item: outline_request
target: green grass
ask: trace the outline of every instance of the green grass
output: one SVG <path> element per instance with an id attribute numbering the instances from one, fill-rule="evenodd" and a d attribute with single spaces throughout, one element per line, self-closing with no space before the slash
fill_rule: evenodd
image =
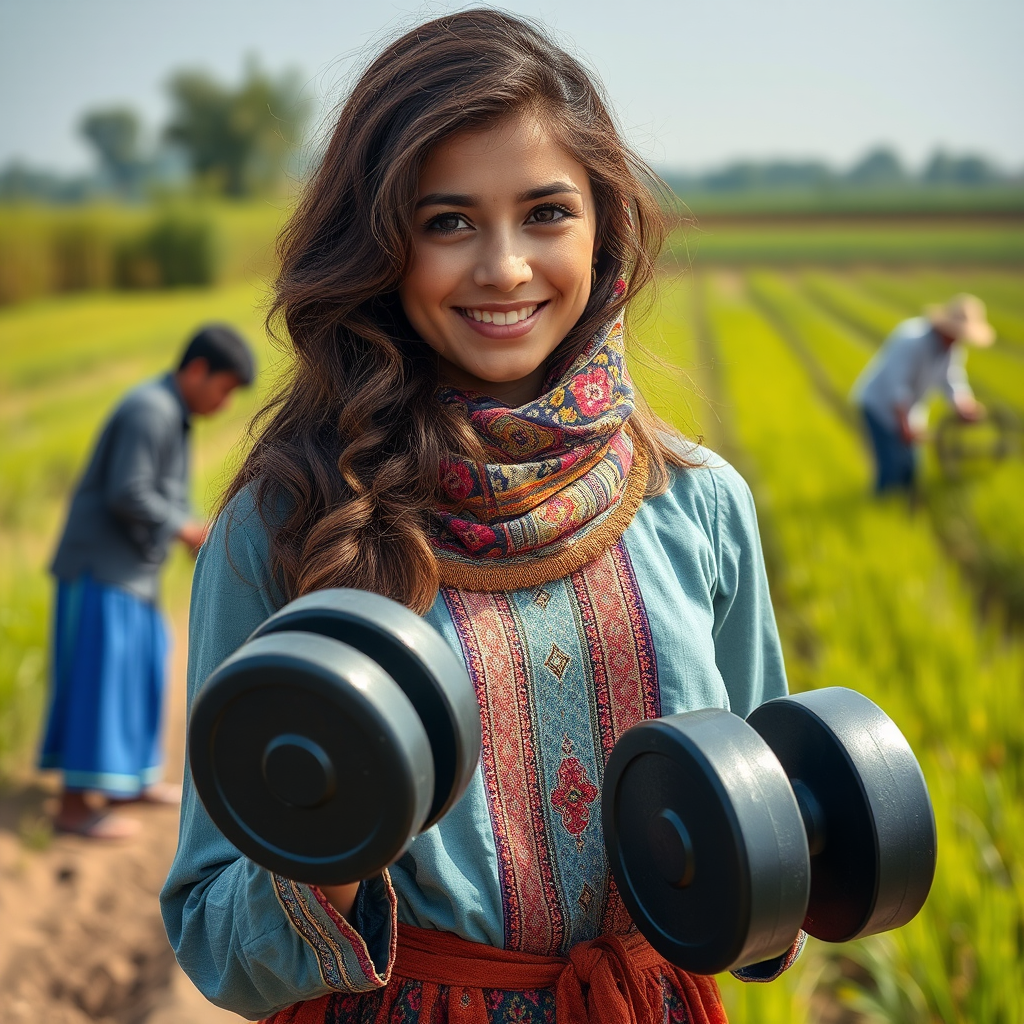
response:
<path id="1" fill-rule="evenodd" d="M 629 351 L 630 371 L 642 393 L 657 414 L 675 425 L 689 437 L 717 449 L 722 449 L 724 412 L 713 399 L 715 369 L 712 358 L 702 350 L 698 334 L 694 329 L 695 313 L 692 276 L 679 274 L 672 278 L 663 278 L 658 284 L 657 315 L 647 317 L 632 327 L 631 334 L 640 343 Z"/>
<path id="2" fill-rule="evenodd" d="M 670 239 L 672 258 L 685 262 L 693 260 L 698 268 L 714 265 L 767 265 L 900 266 L 917 263 L 958 266 L 969 264 L 1015 266 L 1024 265 L 1024 223 L 979 222 L 947 220 L 912 222 L 859 221 L 847 222 L 810 220 L 806 222 L 758 223 L 711 222 L 709 226 L 675 230 Z"/>
<path id="3" fill-rule="evenodd" d="M 948 551 L 969 572 L 984 603 L 997 602 L 1016 619 L 1024 621 L 1024 517 L 1020 513 L 1020 495 L 1024 493 L 1024 462 L 1014 458 L 997 465 L 981 465 L 957 480 L 944 480 L 932 452 L 927 449 L 924 495 L 934 524 Z M 851 386 L 871 354 L 871 342 L 884 336 L 883 324 L 892 324 L 892 310 L 865 294 L 849 279 L 820 271 L 800 275 L 801 291 L 775 273 L 761 271 L 749 274 L 751 294 L 799 354 L 833 406 L 859 430 L 856 414 L 847 399 Z M 936 415 L 949 415 L 943 408 Z"/>
<path id="4" fill-rule="evenodd" d="M 873 345 L 880 344 L 884 339 L 905 316 L 905 312 L 859 287 L 848 275 L 817 270 L 802 272 L 800 279 L 804 291 L 833 316 L 858 331 Z"/>
<path id="5" fill-rule="evenodd" d="M 0 307 L 65 292 L 98 291 L 113 288 L 148 288 L 184 280 L 204 283 L 254 281 L 271 273 L 276 262 L 273 242 L 290 206 L 285 199 L 231 203 L 195 197 L 175 200 L 148 207 L 99 204 L 79 207 L 57 207 L 0 204 Z M 179 241 L 173 267 L 162 265 L 151 235 L 154 225 L 170 217 Z M 184 253 L 180 246 L 182 231 L 203 236 Z M 180 277 L 186 267 L 188 276 Z"/>
<path id="6" fill-rule="evenodd" d="M 815 941 L 791 975 L 766 987 L 721 981 L 733 1024 L 789 1024 L 820 1019 L 822 992 L 882 1021 L 1007 1024 L 1023 1019 L 1024 851 L 1024 659 L 1018 627 L 978 615 L 976 597 L 924 509 L 913 515 L 903 503 L 870 499 L 868 459 L 842 403 L 850 383 L 882 336 L 921 303 L 966 288 L 986 298 L 1008 335 L 1024 309 L 1017 275 L 995 268 L 837 271 L 798 265 L 808 252 L 832 252 L 825 264 L 845 265 L 854 251 L 922 252 L 938 233 L 899 224 L 881 238 L 876 227 L 832 226 L 793 233 L 740 229 L 699 247 L 697 267 L 726 256 L 729 244 L 775 254 L 765 268 L 715 271 L 706 281 L 685 273 L 661 281 L 661 304 L 636 326 L 637 340 L 653 354 L 631 353 L 631 371 L 655 410 L 734 459 L 753 484 L 792 687 L 847 685 L 875 698 L 894 718 L 918 751 L 935 802 L 940 842 L 939 873 L 925 912 L 902 931 L 835 950 Z M 229 320 L 257 342 L 264 367 L 272 358 L 261 328 L 262 277 L 273 260 L 267 241 L 282 211 L 267 206 L 224 208 L 218 230 L 235 259 L 221 287 L 168 292 L 81 293 L 5 307 L 0 317 L 0 772 L 23 769 L 33 748 L 43 710 L 50 589 L 45 569 L 71 485 L 110 406 L 132 383 L 167 366 L 191 328 L 209 319 Z M 1020 463 L 955 486 L 969 539 L 1008 577 L 1024 578 L 1024 522 Z M 197 424 L 194 438 L 196 503 L 211 509 L 258 394 L 246 393 L 228 415 Z M 167 605 L 180 610 L 186 600 L 191 564 L 179 552 L 164 581 Z M 1013 385 L 999 367 L 987 376 L 1009 391 Z M 986 375 L 975 352 L 969 369 L 980 385 Z M 961 239 L 980 228 L 967 223 L 951 231 Z M 273 379 L 276 369 L 261 376 L 261 390 Z"/>
<path id="7" fill-rule="evenodd" d="M 710 289 L 711 322 L 720 348 L 736 433 L 750 466 L 760 512 L 784 558 L 777 565 L 772 589 L 781 608 L 788 665 L 794 688 L 846 684 L 877 700 L 894 718 L 918 752 L 935 801 L 941 852 L 937 884 L 922 916 L 884 941 L 855 944 L 861 958 L 870 961 L 872 984 L 850 993 L 850 998 L 883 1000 L 889 990 L 913 994 L 910 1008 L 890 1007 L 883 1020 L 917 1020 L 911 1005 L 924 1000 L 934 1021 L 1017 1021 L 1024 1010 L 1021 962 L 1017 948 L 1024 894 L 1019 851 L 1024 835 L 1020 800 L 1024 762 L 1020 730 L 1024 660 L 1021 649 L 976 621 L 971 597 L 922 517 L 913 517 L 901 502 L 877 502 L 868 498 L 866 466 L 857 439 L 823 399 L 802 364 L 735 283 Z M 787 983 L 799 990 L 799 972 Z M 784 1019 L 767 1013 L 749 1019 Z"/>
<path id="8" fill-rule="evenodd" d="M 882 276 L 868 272 L 863 275 L 865 284 L 886 295 L 901 308 L 917 311 L 926 304 L 941 304 L 954 294 L 964 291 L 978 295 L 988 305 L 988 316 L 997 332 L 997 344 L 1004 344 L 1016 349 L 1024 348 L 1024 272 L 1008 273 L 991 270 L 963 269 L 953 272 L 918 268 Z"/>
<path id="9" fill-rule="evenodd" d="M 970 350 L 968 362 L 971 378 L 985 398 L 993 399 L 1012 409 L 1020 416 L 1024 416 L 1024 344 L 1003 338 L 1001 343 L 999 337 L 991 348 Z M 890 304 L 904 316 L 917 315 L 928 304 L 946 301 L 955 290 L 963 290 L 963 286 L 943 289 L 933 276 L 898 273 L 882 273 L 874 271 L 860 273 L 859 279 L 865 290 Z M 1015 329 L 1007 320 L 999 320 L 1001 327 Z"/>
<path id="10" fill-rule="evenodd" d="M 980 187 L 934 186 L 872 187 L 852 186 L 838 182 L 817 188 L 802 187 L 762 189 L 722 190 L 688 187 L 668 174 L 668 183 L 673 186 L 680 200 L 699 217 L 763 218 L 798 217 L 869 217 L 898 219 L 902 217 L 925 216 L 941 217 L 978 215 L 1019 217 L 1024 211 L 1024 189 L 1018 184 L 996 184 Z"/>
<path id="11" fill-rule="evenodd" d="M 120 294 L 84 293 L 0 309 L 0 600 L 0 775 L 20 770 L 36 741 L 45 693 L 46 649 L 51 585 L 44 571 L 62 523 L 66 500 L 109 410 L 121 395 L 140 380 L 172 367 L 191 330 L 213 319 L 232 322 L 253 342 L 261 369 L 260 388 L 238 393 L 228 413 L 196 423 L 193 440 L 194 500 L 197 508 L 210 511 L 224 482 L 224 466 L 258 400 L 275 377 L 275 354 L 267 343 L 261 323 L 265 286 L 256 283 L 201 290 Z M 178 558 L 169 573 L 168 595 L 178 608 L 187 596 L 188 561 Z"/>

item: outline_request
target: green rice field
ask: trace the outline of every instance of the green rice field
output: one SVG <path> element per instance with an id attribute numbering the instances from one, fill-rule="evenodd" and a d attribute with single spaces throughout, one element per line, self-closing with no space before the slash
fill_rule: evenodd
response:
<path id="1" fill-rule="evenodd" d="M 795 690 L 842 684 L 867 694 L 891 714 L 919 754 L 936 807 L 940 856 L 935 886 L 922 915 L 900 931 L 836 948 L 812 941 L 800 963 L 775 984 L 745 986 L 721 979 L 733 1024 L 860 1021 L 1020 1024 L 1024 1017 L 1024 463 L 1019 454 L 952 480 L 927 451 L 919 501 L 870 497 L 870 465 L 846 393 L 880 341 L 898 320 L 964 289 L 985 298 L 1000 338 L 993 350 L 972 352 L 967 367 L 981 399 L 1024 418 L 1024 243 L 1020 228 L 953 224 L 872 240 L 867 229 L 776 230 L 776 249 L 766 241 L 768 228 L 734 229 L 732 249 L 704 238 L 694 252 L 676 236 L 676 266 L 661 278 L 659 300 L 639 327 L 633 372 L 657 410 L 734 461 L 754 488 L 791 683 Z M 230 320 L 259 345 L 263 392 L 282 366 L 262 329 L 265 282 L 238 251 L 267 248 L 269 240 L 239 217 L 230 271 L 214 287 L 145 292 L 84 291 L 40 297 L 0 308 L 0 773 L 15 779 L 29 767 L 44 704 L 50 585 L 45 569 L 69 490 L 109 405 L 136 380 L 165 368 L 189 331 L 207 319 Z M 230 414 L 196 424 L 195 497 L 199 507 L 213 507 L 260 393 L 239 395 Z M 175 615 L 186 605 L 190 564 L 176 556 L 165 580 L 165 601 Z"/>
<path id="2" fill-rule="evenodd" d="M 869 263 L 877 267 L 902 267 L 915 264 L 961 267 L 978 264 L 1017 267 L 1024 265 L 1024 221 L 1016 217 L 977 219 L 882 219 L 862 218 L 758 221 L 735 219 L 701 221 L 697 226 L 674 231 L 669 251 L 676 262 L 685 266 L 825 265 L 851 267 Z"/>
<path id="3" fill-rule="evenodd" d="M 1024 635 L 1005 604 L 1024 575 L 1024 467 L 1018 459 L 991 466 L 974 478 L 952 485 L 929 463 L 923 505 L 869 497 L 869 464 L 845 394 L 882 336 L 899 319 L 968 286 L 991 301 L 993 316 L 1011 323 L 1024 298 L 1024 280 L 998 272 L 800 272 L 716 270 L 665 283 L 661 314 L 646 324 L 646 347 L 687 371 L 685 383 L 693 397 L 685 408 L 663 384 L 647 386 L 661 412 L 685 425 L 696 424 L 743 469 L 756 495 L 792 688 L 841 685 L 862 691 L 890 712 L 919 755 L 936 806 L 940 857 L 935 887 L 921 916 L 900 931 L 836 948 L 812 941 L 799 968 L 769 987 L 723 984 L 734 1021 L 820 1020 L 825 993 L 874 1021 L 1008 1022 L 1024 1019 L 1024 874 L 1020 857 L 1024 835 Z M 1009 338 L 992 352 L 972 352 L 968 368 L 979 379 L 990 355 L 1006 361 L 1007 377 L 993 370 L 990 383 L 1020 412 L 1024 396 L 1007 378 L 1019 360 Z M 970 558 L 950 541 L 960 532 L 970 537 Z M 987 581 L 998 595 L 983 605 L 978 599 Z"/>

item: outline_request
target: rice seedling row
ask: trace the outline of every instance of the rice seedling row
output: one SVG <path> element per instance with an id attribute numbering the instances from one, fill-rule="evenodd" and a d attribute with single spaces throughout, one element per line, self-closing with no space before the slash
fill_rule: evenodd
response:
<path id="1" fill-rule="evenodd" d="M 965 1021 L 1015 1021 L 1024 1013 L 1019 937 L 1024 909 L 1024 884 L 1017 850 L 1024 837 L 1022 814 L 1021 685 L 1024 657 L 1020 646 L 975 619 L 971 595 L 924 522 L 900 503 L 869 499 L 866 466 L 856 437 L 833 413 L 793 352 L 735 284 L 709 284 L 709 318 L 719 347 L 735 430 L 751 468 L 761 514 L 781 556 L 773 581 L 793 688 L 845 684 L 868 694 L 891 713 L 920 754 L 936 807 L 940 839 L 940 867 L 933 894 L 920 918 L 895 934 L 852 944 L 843 954 L 856 959 L 872 983 L 847 982 L 843 997 L 887 1020 L 918 1020 Z"/>
<path id="2" fill-rule="evenodd" d="M 945 478 L 931 447 L 925 447 L 924 495 L 935 527 L 947 550 L 969 573 L 985 605 L 1000 604 L 1016 619 L 1024 620 L 1024 517 L 1020 513 L 1020 495 L 1024 493 L 1024 461 L 1015 456 L 996 463 L 982 462 L 956 478 Z M 844 399 L 870 353 L 868 332 L 874 324 L 874 337 L 880 341 L 900 316 L 869 296 L 858 306 L 863 295 L 856 286 L 834 274 L 818 273 L 801 275 L 803 298 L 777 275 L 762 272 L 750 276 L 752 294 L 779 322 L 783 334 L 812 364 L 812 372 L 836 406 L 849 415 L 851 408 Z M 845 330 L 835 319 L 852 326 Z M 816 311 L 807 298 L 822 307 Z"/>

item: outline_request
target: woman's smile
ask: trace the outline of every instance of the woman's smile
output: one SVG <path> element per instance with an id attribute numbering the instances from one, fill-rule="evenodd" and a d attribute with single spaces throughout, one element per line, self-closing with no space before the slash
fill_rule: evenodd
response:
<path id="1" fill-rule="evenodd" d="M 491 304 L 485 304 L 469 307 L 455 307 L 462 322 L 483 337 L 495 339 L 519 338 L 533 329 L 537 323 L 547 303 L 543 302 L 515 304 L 510 307 Z"/>

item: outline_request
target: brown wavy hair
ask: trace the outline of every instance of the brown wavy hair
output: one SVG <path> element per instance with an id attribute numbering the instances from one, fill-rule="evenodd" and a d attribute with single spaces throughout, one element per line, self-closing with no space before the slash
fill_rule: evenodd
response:
<path id="1" fill-rule="evenodd" d="M 283 317 L 295 355 L 293 373 L 253 422 L 254 444 L 225 495 L 224 504 L 245 488 L 254 488 L 257 508 L 270 533 L 271 568 L 288 598 L 328 586 L 352 586 L 388 595 L 423 613 L 437 596 L 438 571 L 428 536 L 429 518 L 438 498 L 440 464 L 447 456 L 482 458 L 480 445 L 466 422 L 437 400 L 438 370 L 434 351 L 415 338 L 396 295 L 410 256 L 413 211 L 420 170 L 434 146 L 458 134 L 487 127 L 508 116 L 542 113 L 566 150 L 588 171 L 596 206 L 598 250 L 595 287 L 580 318 L 551 359 L 574 357 L 608 318 L 620 314 L 628 299 L 614 293 L 617 279 L 628 276 L 630 302 L 650 284 L 664 240 L 664 219 L 654 194 L 661 182 L 621 141 L 601 94 L 583 67 L 527 21 L 496 10 L 478 8 L 424 23 L 387 46 L 363 72 L 343 107 L 321 163 L 278 242 L 281 267 L 268 323 Z M 666 427 L 639 398 L 630 422 L 635 443 L 646 448 L 651 466 L 648 494 L 660 493 L 668 484 L 667 464 L 687 464 L 665 441 Z"/>

